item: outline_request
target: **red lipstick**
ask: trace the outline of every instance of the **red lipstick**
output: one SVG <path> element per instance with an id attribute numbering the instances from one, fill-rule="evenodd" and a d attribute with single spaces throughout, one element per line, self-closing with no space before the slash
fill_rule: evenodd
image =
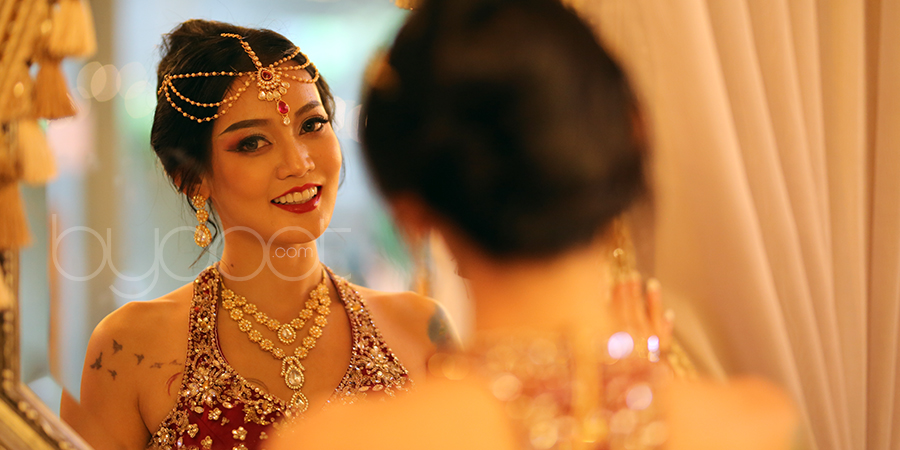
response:
<path id="1" fill-rule="evenodd" d="M 270 201 L 273 205 L 291 213 L 302 214 L 313 210 L 318 206 L 321 196 L 322 186 L 315 184 L 309 183 L 302 186 L 292 188 L 275 198 L 279 198 L 285 195 L 296 192 L 302 192 L 310 188 L 315 187 L 317 190 L 315 196 L 303 203 L 297 204 L 284 204 L 276 203 L 274 199 Z"/>

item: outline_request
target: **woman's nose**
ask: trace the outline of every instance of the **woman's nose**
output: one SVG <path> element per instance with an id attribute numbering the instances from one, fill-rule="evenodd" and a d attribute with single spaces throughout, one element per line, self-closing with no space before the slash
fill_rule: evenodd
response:
<path id="1" fill-rule="evenodd" d="M 278 169 L 278 177 L 282 179 L 286 178 L 290 176 L 303 177 L 309 172 L 315 169 L 315 164 L 311 156 L 308 148 L 304 145 L 297 143 L 286 146 L 283 152 L 283 160 Z"/>

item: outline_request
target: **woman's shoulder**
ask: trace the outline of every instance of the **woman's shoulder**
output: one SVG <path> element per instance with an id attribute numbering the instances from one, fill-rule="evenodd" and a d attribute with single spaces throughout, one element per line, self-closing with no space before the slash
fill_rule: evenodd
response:
<path id="1" fill-rule="evenodd" d="M 163 331 L 169 325 L 174 325 L 182 322 L 186 326 L 189 320 L 188 315 L 193 292 L 193 283 L 189 283 L 167 294 L 152 300 L 129 302 L 118 308 L 105 317 L 97 326 L 94 331 L 94 336 L 116 335 L 122 336 L 146 335 L 150 337 L 159 333 L 146 333 L 150 331 Z"/>
<path id="2" fill-rule="evenodd" d="M 366 402 L 344 407 L 332 408 L 296 423 L 294 433 L 285 433 L 274 446 L 276 450 L 294 448 L 300 444 L 298 437 L 302 436 L 304 446 L 311 448 L 352 448 L 363 447 L 374 450 L 426 448 L 433 450 L 478 448 L 501 450 L 517 448 L 514 431 L 503 408 L 481 383 L 470 380 L 451 381 L 445 380 L 433 380 L 413 394 L 399 397 L 383 403 Z M 352 424 L 353 432 L 347 432 L 347 424 Z"/>
<path id="3" fill-rule="evenodd" d="M 379 314 L 406 321 L 420 319 L 427 320 L 440 306 L 436 301 L 423 295 L 411 291 L 399 292 L 391 292 L 381 291 L 354 284 L 349 285 L 358 292 L 371 310 L 377 310 Z"/>
<path id="4" fill-rule="evenodd" d="M 88 346 L 85 364 L 85 374 L 97 372 L 97 376 L 101 376 L 108 371 L 112 382 L 121 376 L 126 376 L 143 368 L 162 363 L 170 365 L 176 360 L 183 363 L 188 337 L 191 298 L 193 293 L 192 284 L 188 284 L 156 299 L 145 301 L 133 301 L 125 304 L 106 316 L 93 330 Z M 95 370 L 101 368 L 109 370 Z"/>
<path id="5" fill-rule="evenodd" d="M 670 432 L 668 448 L 675 450 L 684 449 L 728 448 L 733 450 L 770 449 L 774 450 L 794 448 L 799 430 L 799 416 L 793 403 L 784 391 L 771 383 L 756 377 L 731 378 L 726 384 L 707 381 L 674 383 L 666 389 L 665 401 L 668 426 Z"/>
<path id="6" fill-rule="evenodd" d="M 371 289 L 356 285 L 351 285 L 363 298 L 380 327 L 387 326 L 402 329 L 407 333 L 417 337 L 426 337 L 435 350 L 445 350 L 459 346 L 455 329 L 444 307 L 435 300 L 420 294 L 411 291 L 399 292 L 388 292 Z"/>
<path id="7" fill-rule="evenodd" d="M 174 380 L 183 369 L 187 347 L 190 304 L 193 290 L 191 283 L 155 300 L 129 302 L 106 316 L 94 329 L 88 344 L 82 375 L 80 405 L 68 404 L 62 415 L 82 432 L 91 435 L 106 435 L 111 442 L 117 442 L 127 447 L 141 447 L 145 445 L 151 428 L 159 423 L 174 403 L 169 380 Z M 79 416 L 93 417 L 100 429 L 84 421 L 79 421 Z M 107 427 L 114 424 L 114 433 Z"/>

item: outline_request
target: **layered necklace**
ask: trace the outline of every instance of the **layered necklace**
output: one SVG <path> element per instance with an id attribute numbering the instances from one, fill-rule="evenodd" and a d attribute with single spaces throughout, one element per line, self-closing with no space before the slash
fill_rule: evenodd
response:
<path id="1" fill-rule="evenodd" d="M 286 323 L 282 323 L 275 319 L 269 317 L 254 304 L 249 302 L 245 297 L 238 295 L 223 285 L 222 296 L 222 307 L 228 311 L 230 318 L 237 322 L 239 329 L 248 335 L 250 341 L 258 344 L 262 350 L 268 352 L 276 359 L 282 362 L 281 374 L 286 384 L 294 393 L 289 406 L 296 413 L 304 413 L 308 407 L 308 398 L 301 392 L 305 379 L 304 373 L 305 369 L 301 362 L 316 345 L 317 339 L 321 336 L 329 314 L 331 301 L 327 284 L 327 274 L 323 268 L 323 280 L 310 292 L 310 296 L 296 318 Z M 287 351 L 279 347 L 255 328 L 252 322 L 246 316 L 251 316 L 261 325 L 276 333 L 277 339 L 286 345 L 292 344 L 297 338 L 299 332 L 310 319 L 314 321 L 300 345 L 295 348 L 292 355 Z"/>

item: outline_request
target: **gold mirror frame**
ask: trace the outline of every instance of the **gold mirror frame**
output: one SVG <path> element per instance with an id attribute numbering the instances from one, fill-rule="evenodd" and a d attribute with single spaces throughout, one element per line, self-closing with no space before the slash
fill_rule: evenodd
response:
<path id="1" fill-rule="evenodd" d="M 2 389 L 0 389 L 0 447 L 11 450 L 28 449 L 51 450 L 70 450 L 91 448 L 83 440 L 56 415 L 50 411 L 36 395 L 20 379 L 20 338 L 18 288 L 19 272 L 19 250 L 0 250 L 0 282 L 8 289 L 10 299 L 0 304 L 0 375 L 2 379 Z"/>

